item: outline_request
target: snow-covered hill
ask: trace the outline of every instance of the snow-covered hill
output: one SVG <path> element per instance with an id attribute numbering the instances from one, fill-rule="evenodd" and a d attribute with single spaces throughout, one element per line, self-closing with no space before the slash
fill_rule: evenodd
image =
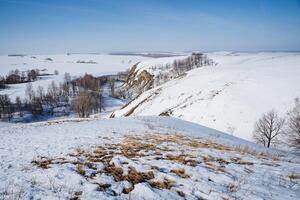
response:
<path id="1" fill-rule="evenodd" d="M 112 116 L 163 115 L 173 116 L 220 130 L 251 141 L 251 136 L 254 123 L 263 113 L 273 108 L 277 110 L 283 115 L 290 107 L 295 97 L 300 96 L 300 53 L 235 53 L 221 52 L 219 53 L 209 53 L 208 57 L 219 63 L 215 66 L 206 66 L 189 71 L 186 76 L 179 77 L 159 86 L 145 92 L 125 107 L 118 111 L 114 112 Z M 140 68 L 147 71 L 151 74 L 157 73 L 157 71 L 153 72 L 151 65 L 155 66 L 159 64 L 157 59 L 153 59 L 137 64 L 144 67 Z M 164 65 L 166 61 L 170 62 L 172 58 L 162 59 Z"/>
<path id="2" fill-rule="evenodd" d="M 163 117 L 132 117 L 102 120 L 96 119 L 70 119 L 28 124 L 19 124 L 0 127 L 1 144 L 0 149 L 0 199 L 7 199 L 151 199 L 293 199 L 297 199 L 300 194 L 300 166 L 300 159 L 291 154 L 264 148 L 252 143 L 203 126 L 173 118 Z"/>

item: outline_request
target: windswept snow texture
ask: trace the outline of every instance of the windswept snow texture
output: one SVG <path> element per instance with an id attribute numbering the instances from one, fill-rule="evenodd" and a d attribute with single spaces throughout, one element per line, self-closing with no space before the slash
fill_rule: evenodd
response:
<path id="1" fill-rule="evenodd" d="M 1 148 L 0 155 L 0 199 L 68 199 L 72 198 L 91 199 L 205 199 L 296 199 L 300 196 L 299 180 L 300 167 L 299 160 L 290 154 L 269 150 L 244 140 L 192 123 L 173 118 L 163 117 L 134 117 L 103 120 L 81 119 L 69 119 L 57 121 L 0 127 Z"/>
<path id="2" fill-rule="evenodd" d="M 70 73 L 71 76 L 82 76 L 86 73 L 92 74 L 94 76 L 99 76 L 104 75 L 113 74 L 130 69 L 130 67 L 136 63 L 150 58 L 139 56 L 121 56 L 115 55 L 93 54 L 73 54 L 69 55 L 38 55 L 16 56 L 0 56 L 0 76 L 6 76 L 12 70 L 16 70 L 25 71 L 31 69 L 38 69 L 43 73 L 47 73 L 52 74 L 55 70 L 59 70 L 59 75 L 50 76 L 44 77 L 40 80 L 31 83 L 35 89 L 40 85 L 47 89 L 48 85 L 54 80 L 57 84 L 63 81 L 63 77 L 65 72 Z M 13 84 L 15 85 L 10 85 L 10 89 L 0 90 L 0 94 L 8 94 L 13 101 L 16 96 L 24 97 L 25 93 L 24 91 L 26 84 Z M 42 71 L 44 69 L 47 71 Z"/>
<path id="3" fill-rule="evenodd" d="M 223 53 L 209 53 L 208 57 L 214 60 L 219 65 L 199 68 L 189 71 L 186 76 L 175 79 L 144 93 L 125 108 L 115 112 L 116 117 L 125 115 L 129 113 L 134 116 L 139 115 L 158 115 L 162 113 L 167 113 L 173 116 L 189 121 L 194 122 L 229 133 L 244 139 L 251 140 L 252 131 L 255 122 L 264 113 L 272 109 L 277 110 L 282 116 L 290 109 L 295 98 L 300 96 L 300 53 Z M 147 69 L 151 69 L 151 60 L 145 61 Z M 157 60 L 153 60 L 153 65 L 157 65 Z M 145 62 L 140 62 L 139 66 L 143 66 Z"/>

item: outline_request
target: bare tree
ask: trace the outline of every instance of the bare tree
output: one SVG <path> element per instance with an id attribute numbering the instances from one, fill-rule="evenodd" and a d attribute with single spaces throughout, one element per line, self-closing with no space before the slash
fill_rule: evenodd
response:
<path id="1" fill-rule="evenodd" d="M 27 83 L 26 86 L 25 91 L 25 95 L 28 101 L 30 101 L 34 98 L 35 94 L 34 89 L 33 91 L 33 87 L 31 83 Z"/>
<path id="2" fill-rule="evenodd" d="M 109 81 L 110 91 L 110 95 L 114 97 L 115 95 L 115 79 L 113 78 L 112 77 Z"/>
<path id="3" fill-rule="evenodd" d="M 258 143 L 260 143 L 269 148 L 272 143 L 273 145 L 278 135 L 282 134 L 283 130 L 284 123 L 284 119 L 280 118 L 276 112 L 275 110 L 271 110 L 262 116 L 255 124 L 253 135 L 254 140 Z"/>
<path id="4" fill-rule="evenodd" d="M 84 117 L 82 118 L 89 117 L 89 116 L 92 111 L 93 103 L 93 98 L 91 94 L 87 91 L 80 91 L 78 97 L 76 97 L 73 101 L 73 107 L 76 112 L 77 112 L 79 117 Z"/>
<path id="5" fill-rule="evenodd" d="M 42 86 L 38 86 L 37 91 L 36 89 L 36 93 L 37 97 L 41 99 L 41 101 L 44 97 L 45 96 L 44 89 Z"/>
<path id="6" fill-rule="evenodd" d="M 11 105 L 11 101 L 8 95 L 0 95 L 0 118 L 2 118 L 6 116 L 10 117 L 8 116 L 10 116 L 12 112 Z"/>
<path id="7" fill-rule="evenodd" d="M 19 116 L 22 117 L 23 115 L 22 109 L 22 105 L 21 98 L 18 96 L 17 96 L 15 101 L 16 105 L 16 110 L 19 111 Z"/>
<path id="8" fill-rule="evenodd" d="M 32 114 L 35 115 L 41 115 L 43 112 L 43 108 L 42 99 L 39 97 L 34 97 L 31 102 L 30 104 L 31 108 L 31 110 L 30 108 Z"/>
<path id="9" fill-rule="evenodd" d="M 71 83 L 71 75 L 70 74 L 66 72 L 64 75 L 64 83 L 69 84 Z"/>
<path id="10" fill-rule="evenodd" d="M 5 82 L 5 78 L 0 76 L 0 89 L 4 89 L 6 87 Z"/>
<path id="11" fill-rule="evenodd" d="M 300 149 L 300 98 L 296 98 L 294 107 L 288 112 L 287 131 L 289 141 L 291 145 L 297 149 Z"/>

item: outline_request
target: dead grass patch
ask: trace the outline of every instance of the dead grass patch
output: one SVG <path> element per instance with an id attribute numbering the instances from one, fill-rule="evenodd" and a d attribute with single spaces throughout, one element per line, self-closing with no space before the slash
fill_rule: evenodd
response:
<path id="1" fill-rule="evenodd" d="M 105 192 L 103 191 L 105 191 L 111 187 L 111 184 L 100 183 L 98 184 L 99 188 L 98 187 L 99 191 Z"/>
<path id="2" fill-rule="evenodd" d="M 84 168 L 84 165 L 82 164 L 77 164 L 76 168 L 76 172 L 79 174 L 83 176 L 85 176 L 86 172 Z"/>
<path id="3" fill-rule="evenodd" d="M 104 170 L 104 171 L 112 176 L 113 176 L 114 180 L 118 182 L 122 181 L 123 179 L 124 181 L 123 170 L 123 169 L 119 167 L 117 167 L 114 165 L 109 165 L 111 166 L 106 166 Z"/>
<path id="4" fill-rule="evenodd" d="M 130 169 L 127 176 L 124 178 L 128 181 L 134 184 L 137 184 L 142 182 L 146 182 L 146 181 L 154 178 L 154 173 L 152 171 L 144 172 L 139 172 L 135 170 L 137 169 L 131 168 Z"/>
<path id="5" fill-rule="evenodd" d="M 79 200 L 81 198 L 82 192 L 83 191 L 77 191 L 73 194 L 75 195 L 71 197 L 70 200 Z"/>
<path id="6" fill-rule="evenodd" d="M 229 159 L 219 158 L 211 156 L 203 156 L 199 158 L 195 158 L 194 153 L 198 153 L 197 149 L 202 148 L 224 151 L 236 151 L 242 154 L 258 155 L 262 157 L 267 156 L 264 154 L 260 154 L 248 148 L 232 148 L 205 140 L 198 138 L 176 134 L 163 135 L 159 134 L 147 134 L 142 136 L 134 135 L 127 135 L 122 143 L 112 144 L 107 144 L 100 146 L 96 146 L 89 150 L 78 148 L 74 152 L 67 155 L 66 158 L 48 158 L 42 157 L 31 162 L 42 169 L 47 169 L 54 164 L 62 164 L 69 163 L 74 165 L 76 173 L 84 177 L 89 181 L 93 179 L 93 184 L 98 184 L 100 191 L 111 191 L 111 184 L 99 183 L 93 178 L 98 174 L 104 173 L 112 177 L 116 182 L 127 181 L 131 183 L 131 187 L 123 189 L 123 193 L 128 194 L 134 189 L 135 184 L 144 182 L 148 183 L 153 187 L 160 189 L 170 189 L 175 186 L 175 182 L 171 180 L 167 179 L 160 181 L 155 180 L 154 172 L 159 174 L 162 169 L 157 166 L 151 166 L 151 170 L 143 172 L 137 171 L 135 168 L 128 166 L 132 161 L 138 161 L 142 158 L 147 160 L 152 159 L 169 161 L 173 161 L 183 165 L 195 167 L 202 163 L 201 167 L 204 167 L 217 173 L 227 173 L 224 166 L 233 163 L 243 165 L 252 165 L 255 163 L 244 161 L 238 157 L 233 157 Z M 169 170 L 173 173 L 182 178 L 188 178 L 192 177 L 182 168 Z M 121 166 L 116 166 L 111 162 L 114 156 L 126 157 L 127 161 L 120 161 Z M 124 172 L 124 166 L 129 167 L 127 175 Z M 179 195 L 184 197 L 184 193 L 178 192 Z M 185 152 L 180 154 L 179 152 Z"/>
<path id="7" fill-rule="evenodd" d="M 49 165 L 52 164 L 53 159 L 47 158 L 38 158 L 40 159 L 36 159 L 31 162 L 33 164 L 40 168 L 45 169 L 46 169 L 50 168 Z"/>
<path id="8" fill-rule="evenodd" d="M 165 159 L 175 161 L 185 165 L 193 166 L 193 167 L 197 166 L 200 162 L 194 159 L 189 158 L 189 156 L 185 154 L 176 155 L 168 154 L 167 154 L 165 158 Z"/>
<path id="9" fill-rule="evenodd" d="M 126 180 L 134 185 L 143 182 L 148 182 L 146 181 L 154 178 L 154 174 L 153 171 L 143 172 L 138 172 L 135 168 L 131 167 L 130 167 L 127 175 L 123 175 L 123 169 L 119 167 L 116 167 L 113 165 L 109 166 L 108 165 L 105 169 L 105 172 L 112 176 L 113 176 L 114 180 L 118 182 Z"/>
<path id="10" fill-rule="evenodd" d="M 292 173 L 288 175 L 288 177 L 291 181 L 292 180 L 300 179 L 300 175 L 295 173 L 296 172 L 292 172 Z"/>
<path id="11" fill-rule="evenodd" d="M 143 142 L 141 138 L 132 136 L 128 136 L 125 140 L 125 142 L 120 145 L 121 150 L 121 154 L 128 158 L 139 157 L 144 156 L 144 153 L 147 152 L 151 151 L 155 151 L 156 149 L 155 145 L 150 143 L 144 142 Z"/>
<path id="12" fill-rule="evenodd" d="M 175 181 L 173 181 L 169 179 L 165 178 L 167 179 L 165 179 L 162 181 L 149 181 L 149 184 L 153 187 L 159 189 L 166 189 L 170 190 L 171 188 L 175 186 Z"/>
<path id="13" fill-rule="evenodd" d="M 190 175 L 189 175 L 185 173 L 185 169 L 181 168 L 182 169 L 173 169 L 169 172 L 174 173 L 178 176 L 182 178 L 190 178 Z"/>

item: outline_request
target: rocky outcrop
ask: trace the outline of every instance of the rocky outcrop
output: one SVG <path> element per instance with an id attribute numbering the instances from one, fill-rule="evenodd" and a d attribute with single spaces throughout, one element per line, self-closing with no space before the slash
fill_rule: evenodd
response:
<path id="1" fill-rule="evenodd" d="M 141 70 L 137 69 L 137 67 L 139 63 L 135 63 L 130 70 L 125 82 L 122 87 L 119 88 L 117 92 L 123 94 L 120 96 L 124 96 L 127 98 L 133 99 L 138 96 L 144 91 L 148 90 L 149 89 L 153 86 L 154 76 L 145 70 Z"/>

